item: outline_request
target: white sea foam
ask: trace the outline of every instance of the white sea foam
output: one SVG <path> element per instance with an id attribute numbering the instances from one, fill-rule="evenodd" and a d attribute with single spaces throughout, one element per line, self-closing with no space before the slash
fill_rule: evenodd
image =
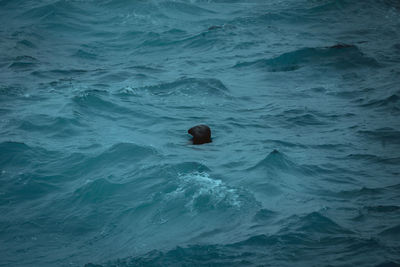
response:
<path id="1" fill-rule="evenodd" d="M 208 173 L 202 172 L 196 172 L 188 174 L 180 174 L 178 177 L 178 187 L 172 192 L 166 195 L 167 199 L 169 200 L 181 198 L 185 198 L 187 201 L 185 205 L 186 208 L 193 212 L 197 210 L 208 209 L 216 209 L 220 207 L 225 207 L 240 208 L 242 204 L 239 198 L 240 197 L 237 189 L 232 188 L 228 186 L 221 180 L 211 178 Z"/>

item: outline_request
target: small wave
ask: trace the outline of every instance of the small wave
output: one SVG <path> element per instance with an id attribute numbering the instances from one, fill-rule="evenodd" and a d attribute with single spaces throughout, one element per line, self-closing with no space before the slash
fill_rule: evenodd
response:
<path id="1" fill-rule="evenodd" d="M 374 266 L 375 267 L 400 267 L 400 261 L 394 262 L 396 261 L 386 261 L 384 262 Z M 400 6 L 399 7 L 400 9 Z"/>
<path id="2" fill-rule="evenodd" d="M 87 155 L 79 153 L 75 153 L 64 159 L 64 163 L 70 167 L 63 172 L 68 173 L 78 177 L 81 176 L 86 176 L 90 177 L 95 173 L 103 173 L 104 170 L 108 168 L 113 171 L 131 169 L 138 166 L 138 163 L 152 156 L 157 157 L 158 153 L 154 148 L 150 147 L 142 146 L 130 143 L 117 143 L 97 155 L 91 157 Z"/>
<path id="3" fill-rule="evenodd" d="M 285 155 L 277 150 L 274 150 L 270 153 L 262 160 L 253 167 L 251 169 L 267 168 L 270 169 L 279 169 L 284 170 L 291 169 L 291 168 L 296 165 L 288 159 Z"/>
<path id="4" fill-rule="evenodd" d="M 51 79 L 49 78 L 64 80 L 65 82 L 67 78 L 69 82 L 70 82 L 72 78 L 74 78 L 85 75 L 89 72 L 88 70 L 80 69 L 55 69 L 51 70 L 36 70 L 30 73 L 33 75 L 39 78 L 46 78 Z"/>
<path id="5" fill-rule="evenodd" d="M 395 212 L 399 210 L 400 210 L 400 208 L 399 206 L 387 205 L 380 205 L 376 206 L 370 206 L 364 207 L 370 212 L 384 213 L 389 212 Z"/>
<path id="6" fill-rule="evenodd" d="M 306 48 L 286 53 L 274 58 L 257 60 L 257 61 L 237 63 L 234 68 L 253 67 L 264 69 L 270 72 L 277 72 L 294 71 L 306 66 L 318 65 L 332 67 L 339 69 L 345 69 L 357 67 L 378 67 L 379 65 L 376 60 L 365 55 L 355 46 L 350 46 L 338 49 L 332 47 L 324 48 Z"/>
<path id="7" fill-rule="evenodd" d="M 247 246 L 254 247 L 260 246 L 263 247 L 273 245 L 275 245 L 279 243 L 279 238 L 276 236 L 268 236 L 264 234 L 260 234 L 260 235 L 253 236 L 245 240 L 231 245 L 233 247 L 242 247 L 244 246 L 249 247 Z"/>
<path id="8" fill-rule="evenodd" d="M 385 110 L 394 111 L 400 111 L 400 98 L 398 94 L 393 94 L 385 98 L 377 100 L 372 100 L 365 104 L 360 105 L 363 107 L 370 108 L 384 108 Z"/>
<path id="9" fill-rule="evenodd" d="M 125 97 L 130 95 L 141 98 L 140 100 L 145 102 L 148 105 L 152 105 L 159 106 L 159 104 L 166 105 L 170 105 L 176 108 L 182 108 L 184 109 L 196 107 L 203 107 L 212 103 L 219 106 L 224 105 L 232 99 L 229 91 L 222 82 L 216 79 L 185 78 L 173 82 L 156 85 L 132 88 L 126 88 L 119 92 L 118 94 Z"/>
<path id="10" fill-rule="evenodd" d="M 167 194 L 165 200 L 170 201 L 179 198 L 184 198 L 188 201 L 184 206 L 192 212 L 202 212 L 217 209 L 222 209 L 231 207 L 239 209 L 242 205 L 239 193 L 236 189 L 230 188 L 224 184 L 221 180 L 211 179 L 207 173 L 191 173 L 179 176 L 178 187 L 174 191 Z"/>
<path id="11" fill-rule="evenodd" d="M 336 196 L 340 196 L 342 198 L 350 198 L 369 197 L 378 196 L 383 193 L 384 193 L 385 189 L 383 188 L 371 188 L 363 187 L 360 189 L 350 190 L 346 190 L 338 192 Z"/>
<path id="12" fill-rule="evenodd" d="M 294 143 L 286 141 L 281 140 L 277 140 L 269 139 L 268 140 L 264 140 L 263 142 L 268 143 L 270 143 L 274 145 L 275 146 L 281 146 L 287 148 L 303 148 L 303 149 L 307 147 L 308 146 L 298 143 Z"/>
<path id="13" fill-rule="evenodd" d="M 43 177 L 39 177 L 32 173 L 27 173 L 16 176 L 18 177 L 18 180 L 9 183 L 9 184 L 2 189 L 6 191 L 1 195 L 0 202 L 6 201 L 9 203 L 11 200 L 15 205 L 15 203 L 28 201 L 41 198 L 54 193 L 58 192 L 59 187 L 52 183 L 43 179 Z"/>
<path id="14" fill-rule="evenodd" d="M 310 13 L 311 14 L 323 14 L 328 13 L 333 11 L 336 12 L 345 10 L 350 7 L 352 3 L 351 1 L 341 0 L 332 0 L 328 1 L 315 2 L 316 4 L 317 5 L 313 6 L 306 11 Z"/>
<path id="15" fill-rule="evenodd" d="M 226 87 L 220 80 L 212 79 L 184 78 L 186 79 L 180 79 L 176 81 L 169 83 L 165 83 L 158 85 L 146 87 L 142 89 L 149 90 L 153 95 L 164 96 L 174 95 L 185 96 L 209 96 L 207 95 L 216 96 L 227 96 L 228 89 Z"/>
<path id="16" fill-rule="evenodd" d="M 253 220 L 257 222 L 267 222 L 271 220 L 272 218 L 276 217 L 277 214 L 278 213 L 267 209 L 261 209 L 254 215 Z"/>
<path id="17" fill-rule="evenodd" d="M 301 166 L 297 164 L 292 161 L 283 153 L 275 149 L 270 153 L 262 160 L 252 167 L 247 170 L 261 170 L 271 172 L 290 172 L 309 175 L 313 174 L 312 169 L 306 166 Z"/>
<path id="18" fill-rule="evenodd" d="M 391 158 L 387 158 L 375 155 L 367 154 L 349 154 L 345 159 L 345 160 L 349 159 L 360 160 L 367 161 L 365 162 L 380 164 L 378 163 L 393 165 L 400 165 L 400 157 Z"/>
<path id="19" fill-rule="evenodd" d="M 311 234 L 313 233 L 318 234 L 323 234 L 327 235 L 334 234 L 352 234 L 353 232 L 349 230 L 342 227 L 329 218 L 324 216 L 317 212 L 313 212 L 302 217 L 298 217 L 296 216 L 290 219 L 292 222 L 287 226 L 280 230 L 282 233 L 287 232 L 295 231 L 296 232 Z"/>
<path id="20" fill-rule="evenodd" d="M 300 126 L 304 126 L 315 125 L 313 126 L 321 125 L 325 125 L 326 123 L 322 121 L 317 119 L 316 116 L 315 116 L 311 114 L 303 114 L 305 115 L 300 115 L 293 117 L 287 119 L 287 121 Z"/>
<path id="21" fill-rule="evenodd" d="M 43 115 L 36 115 L 34 116 L 30 116 L 22 120 L 20 126 L 19 124 L 19 129 L 29 132 L 37 132 L 43 134 L 51 134 L 52 137 L 70 137 L 75 136 L 79 133 L 79 129 L 86 127 L 78 120 L 73 118 L 59 117 L 54 117 Z"/>
<path id="22" fill-rule="evenodd" d="M 26 93 L 26 89 L 21 87 L 11 86 L 4 86 L 0 85 L 0 100 L 1 102 L 6 100 L 9 98 L 20 97 L 25 95 Z"/>
<path id="23" fill-rule="evenodd" d="M 225 244 L 206 244 L 192 245 L 185 247 L 177 247 L 167 251 L 153 250 L 143 255 L 118 259 L 99 265 L 91 263 L 86 264 L 85 267 L 109 267 L 118 265 L 127 267 L 140 266 L 205 266 L 203 265 L 217 266 L 324 266 L 328 264 L 333 266 L 340 265 L 351 266 L 357 263 L 367 265 L 371 264 L 371 259 L 367 258 L 359 259 L 355 259 L 348 257 L 349 251 L 353 252 L 363 250 L 374 252 L 378 249 L 385 249 L 372 240 L 365 240 L 360 238 L 350 237 L 321 238 L 320 236 L 315 239 L 311 239 L 309 235 L 301 234 L 269 235 L 264 234 L 255 234 L 240 242 Z M 320 250 L 329 255 L 335 254 L 337 257 L 330 257 L 328 261 L 325 257 L 315 257 L 315 250 Z"/>
<path id="24" fill-rule="evenodd" d="M 146 76 L 142 74 L 138 74 L 134 75 L 131 73 L 127 71 L 110 71 L 102 75 L 98 78 L 99 82 L 103 82 L 109 84 L 115 83 L 118 82 L 122 82 L 132 77 L 141 78 L 146 78 Z"/>
<path id="25" fill-rule="evenodd" d="M 25 39 L 18 41 L 17 45 L 24 46 L 22 47 L 29 48 L 37 48 L 37 44 L 36 46 L 35 43 L 32 41 Z"/>
<path id="26" fill-rule="evenodd" d="M 31 147 L 24 143 L 18 142 L 2 142 L 0 145 L 0 167 L 4 168 L 8 168 L 12 167 L 17 168 L 21 167 L 24 168 L 29 168 L 33 164 L 37 163 L 39 161 L 43 158 L 47 158 L 47 156 L 52 157 L 56 156 L 58 154 L 55 152 L 49 151 L 43 148 Z"/>
<path id="27" fill-rule="evenodd" d="M 373 140 L 377 140 L 382 142 L 385 143 L 400 144 L 400 131 L 398 131 L 390 127 L 383 127 L 385 128 L 380 128 L 375 130 L 369 131 L 358 131 L 358 133 L 369 138 Z"/>
<path id="28" fill-rule="evenodd" d="M 94 181 L 89 181 L 85 184 L 77 189 L 73 194 L 73 196 L 71 196 L 71 200 L 77 203 L 80 205 L 92 203 L 103 203 L 107 201 L 114 201 L 115 197 L 120 194 L 120 191 L 125 191 L 126 186 L 123 184 L 119 184 L 113 183 L 103 178 L 99 178 Z"/>
<path id="29" fill-rule="evenodd" d="M 142 117 L 146 115 L 142 113 L 137 113 L 133 110 L 118 104 L 110 99 L 113 96 L 107 92 L 109 91 L 101 90 L 84 90 L 86 91 L 79 92 L 76 96 L 72 97 L 72 102 L 78 106 L 78 107 L 83 109 L 87 111 L 91 111 L 95 114 L 100 115 L 104 114 L 105 115 L 110 116 L 110 114 L 131 115 L 134 115 Z"/>
<path id="30" fill-rule="evenodd" d="M 75 57 L 82 59 L 90 60 L 94 60 L 98 57 L 96 53 L 92 51 L 90 51 L 86 49 L 79 49 L 79 50 L 75 52 L 72 56 Z"/>
<path id="31" fill-rule="evenodd" d="M 15 58 L 14 58 L 13 62 L 9 65 L 9 68 L 15 70 L 30 70 L 39 65 L 39 61 L 35 58 L 31 56 L 23 55 L 24 56 L 19 56 Z"/>
<path id="32" fill-rule="evenodd" d="M 197 162 L 184 162 L 172 166 L 172 167 L 176 173 L 180 173 L 184 175 L 186 174 L 195 173 L 206 173 L 211 171 L 208 167 L 204 165 Z"/>
<path id="33" fill-rule="evenodd" d="M 382 231 L 379 235 L 391 238 L 392 239 L 394 239 L 399 240 L 400 236 L 400 225 L 395 225 L 397 226 L 391 227 Z"/>
<path id="34" fill-rule="evenodd" d="M 158 5 L 163 9 L 163 12 L 168 12 L 169 17 L 173 14 L 175 16 L 179 16 L 179 18 L 183 18 L 180 16 L 183 14 L 199 17 L 197 16 L 215 14 L 217 13 L 213 11 L 205 8 L 203 8 L 198 6 L 193 3 L 178 2 L 172 1 L 164 1 L 166 2 L 162 2 Z"/>
<path id="35" fill-rule="evenodd" d="M 50 25 L 57 25 L 61 26 L 67 21 L 73 24 L 79 21 L 80 23 L 84 16 L 82 15 L 90 15 L 90 13 L 84 9 L 81 8 L 76 4 L 72 1 L 66 1 L 58 0 L 56 1 L 51 1 L 51 3 L 41 3 L 33 6 L 29 9 L 18 16 L 20 19 L 25 20 L 29 19 L 33 21 L 44 23 L 46 22 Z M 81 24 L 75 29 L 80 30 L 78 29 L 84 26 Z"/>
<path id="36" fill-rule="evenodd" d="M 55 158 L 59 158 L 60 154 L 56 152 L 50 151 L 40 147 L 30 146 L 24 143 L 14 142 L 2 142 L 0 145 L 0 169 L 2 181 L 5 182 L 0 195 L 0 202 L 6 201 L 6 203 L 11 201 L 15 204 L 16 203 L 37 199 L 58 191 L 58 187 L 54 178 L 60 178 L 58 177 L 45 174 L 40 170 L 52 162 Z"/>

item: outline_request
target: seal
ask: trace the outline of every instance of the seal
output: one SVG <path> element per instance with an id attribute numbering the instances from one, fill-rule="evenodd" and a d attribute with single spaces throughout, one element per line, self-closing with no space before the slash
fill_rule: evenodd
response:
<path id="1" fill-rule="evenodd" d="M 211 131 L 209 127 L 210 126 L 205 125 L 201 124 L 203 125 L 198 125 L 193 127 L 188 130 L 188 133 L 193 136 L 192 143 L 198 145 L 201 144 L 208 143 L 212 142 L 211 137 Z"/>

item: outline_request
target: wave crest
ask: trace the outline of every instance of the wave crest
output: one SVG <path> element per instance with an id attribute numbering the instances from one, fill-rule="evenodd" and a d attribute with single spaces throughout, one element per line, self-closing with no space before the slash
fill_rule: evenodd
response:
<path id="1" fill-rule="evenodd" d="M 346 69 L 358 67 L 378 67 L 379 63 L 374 59 L 365 55 L 355 46 L 347 46 L 339 49 L 334 47 L 320 48 L 305 48 L 282 54 L 276 57 L 268 59 L 263 59 L 254 61 L 237 63 L 234 67 L 237 68 L 243 68 L 252 67 L 264 69 L 270 72 L 279 72 L 294 71 L 304 67 L 316 65 L 321 66 L 332 67 L 338 69 Z"/>

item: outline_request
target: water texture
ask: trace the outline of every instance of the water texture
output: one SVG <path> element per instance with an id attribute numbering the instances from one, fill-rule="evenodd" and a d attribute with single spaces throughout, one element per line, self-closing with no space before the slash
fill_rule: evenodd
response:
<path id="1" fill-rule="evenodd" d="M 0 0 L 0 170 L 0 266 L 325 266 L 400 266 L 400 3 L 394 0 L 282 0 L 278 1 L 244 0 L 183 0 L 177 1 L 143 0 Z M 213 143 L 192 146 L 187 130 L 200 122 L 212 128 Z"/>

